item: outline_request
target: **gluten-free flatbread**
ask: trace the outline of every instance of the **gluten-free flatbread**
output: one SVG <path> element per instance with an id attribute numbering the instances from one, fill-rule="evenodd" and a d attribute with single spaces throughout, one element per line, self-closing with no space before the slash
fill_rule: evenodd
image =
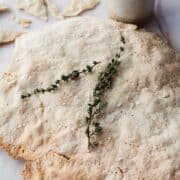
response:
<path id="1" fill-rule="evenodd" d="M 178 180 L 180 172 L 180 132 L 179 109 L 180 103 L 177 97 L 179 90 L 179 61 L 176 57 L 176 52 L 165 43 L 155 34 L 135 30 L 133 25 L 126 25 L 109 20 L 104 21 L 87 17 L 79 17 L 62 21 L 41 32 L 28 33 L 17 39 L 14 53 L 10 66 L 0 79 L 0 141 L 3 148 L 15 158 L 23 158 L 28 161 L 24 172 L 24 179 L 60 179 L 64 180 L 69 179 L 79 180 L 84 179 L 106 179 L 131 179 L 135 180 L 142 179 L 163 180 L 167 178 Z M 102 116 L 98 119 L 103 129 L 102 133 L 98 138 L 99 146 L 91 152 L 88 151 L 88 143 L 85 131 L 87 125 L 85 121 L 88 104 L 92 100 L 94 88 L 97 82 L 97 77 L 118 51 L 120 46 L 125 47 L 121 57 L 121 63 L 112 88 L 106 95 L 107 106 Z M 34 95 L 26 99 L 21 99 L 21 95 L 26 92 L 31 92 L 36 88 L 46 88 L 63 75 L 77 69 L 81 70 L 94 61 L 102 62 L 94 68 L 92 73 L 84 75 L 78 80 L 63 84 L 57 91 Z M 123 36 L 127 44 L 121 43 Z"/>
<path id="2" fill-rule="evenodd" d="M 22 35 L 22 32 L 11 31 L 9 30 L 4 29 L 0 29 L 0 45 L 8 43 L 15 41 L 15 39 L 21 35 Z"/>
<path id="3" fill-rule="evenodd" d="M 39 18 L 43 20 L 47 20 L 47 15 L 46 8 L 44 2 L 44 0 L 16 0 L 16 5 L 18 9 L 23 10 L 28 13 Z"/>
<path id="4" fill-rule="evenodd" d="M 68 17 L 76 16 L 87 10 L 92 9 L 97 6 L 100 2 L 100 0 L 72 0 L 70 5 L 63 11 L 63 16 Z"/>
<path id="5" fill-rule="evenodd" d="M 46 4 L 48 10 L 52 16 L 58 20 L 62 20 L 64 18 L 60 11 L 54 3 L 50 0 L 45 0 L 45 4 Z"/>

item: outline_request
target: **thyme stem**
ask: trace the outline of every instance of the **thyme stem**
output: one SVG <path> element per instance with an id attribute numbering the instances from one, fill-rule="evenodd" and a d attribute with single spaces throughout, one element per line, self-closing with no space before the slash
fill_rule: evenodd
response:
<path id="1" fill-rule="evenodd" d="M 124 51 L 124 47 L 120 47 L 120 52 L 120 53 L 118 53 L 112 58 L 111 62 L 107 64 L 107 65 L 103 71 L 99 73 L 98 78 L 97 84 L 95 86 L 93 93 L 93 100 L 92 102 L 88 104 L 86 120 L 87 127 L 85 132 L 87 137 L 88 143 L 88 148 L 90 151 L 98 146 L 97 137 L 97 135 L 101 133 L 102 132 L 102 128 L 100 122 L 97 121 L 98 118 L 102 113 L 107 104 L 107 102 L 103 99 L 105 98 L 105 94 L 108 90 L 112 89 L 114 79 L 117 74 L 119 66 L 121 62 L 120 59 L 121 57 L 121 52 Z M 121 40 L 124 45 L 126 42 L 123 36 L 121 39 Z"/>
<path id="2" fill-rule="evenodd" d="M 101 62 L 94 61 L 92 65 L 88 65 L 82 70 L 81 71 L 75 70 L 70 73 L 66 75 L 62 75 L 60 79 L 57 80 L 52 84 L 48 87 L 46 88 L 37 88 L 33 90 L 33 91 L 29 93 L 25 93 L 21 95 L 21 99 L 23 99 L 30 98 L 32 95 L 41 94 L 39 93 L 44 94 L 46 92 L 53 92 L 57 90 L 58 90 L 58 89 L 63 82 L 69 82 L 71 80 L 76 80 L 81 76 L 79 75 L 84 74 L 86 75 L 87 73 L 91 73 L 94 67 L 100 63 Z"/>

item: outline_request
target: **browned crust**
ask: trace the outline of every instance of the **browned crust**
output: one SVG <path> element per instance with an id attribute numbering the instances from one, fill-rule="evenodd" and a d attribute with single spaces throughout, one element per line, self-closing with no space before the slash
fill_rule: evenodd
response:
<path id="1" fill-rule="evenodd" d="M 52 151 L 50 151 L 47 153 L 41 158 L 34 161 L 27 161 L 24 168 L 23 173 L 24 180 L 52 180 L 92 180 L 92 179 L 96 180 L 100 180 L 104 179 L 103 176 L 103 171 L 102 173 L 103 168 L 98 164 L 91 164 L 91 168 L 89 165 L 88 167 L 88 161 L 90 161 L 90 157 L 87 153 L 85 160 L 81 159 L 85 156 L 72 157 L 74 158 L 68 159 L 64 158 L 63 156 L 56 153 Z"/>
<path id="2" fill-rule="evenodd" d="M 13 43 L 16 40 L 16 38 L 20 37 L 21 35 L 25 34 L 21 32 L 18 32 L 16 34 L 13 35 L 13 34 L 11 35 L 12 34 L 8 35 L 8 37 L 6 36 L 4 37 L 5 38 L 0 40 L 0 45 L 9 44 L 9 43 Z M 13 32 L 12 32 L 13 33 Z"/>
<path id="3" fill-rule="evenodd" d="M 96 164 L 91 161 L 93 154 L 91 157 L 90 154 L 84 154 L 77 156 L 75 156 L 69 159 L 64 158 L 62 155 L 52 151 L 50 151 L 47 153 L 42 157 L 36 160 L 32 161 L 27 161 L 24 168 L 23 173 L 24 180 L 93 180 L 102 180 L 106 177 L 103 172 L 106 170 L 102 166 L 102 164 L 96 160 Z M 176 168 L 171 172 L 170 180 L 179 180 L 180 176 L 180 170 Z M 117 168 L 119 169 L 115 172 L 118 177 L 119 180 L 123 179 L 126 173 L 124 170 L 119 167 Z M 138 179 L 151 180 L 157 180 L 157 177 L 150 176 L 142 177 L 144 176 L 138 178 Z M 159 175 L 159 179 L 164 179 L 164 177 L 160 176 Z"/>
<path id="4" fill-rule="evenodd" d="M 17 159 L 31 160 L 35 159 L 33 155 L 32 155 L 33 153 L 28 150 L 22 145 L 17 146 L 10 144 L 5 143 L 1 137 L 0 139 L 0 147 L 9 154 L 12 158 Z"/>

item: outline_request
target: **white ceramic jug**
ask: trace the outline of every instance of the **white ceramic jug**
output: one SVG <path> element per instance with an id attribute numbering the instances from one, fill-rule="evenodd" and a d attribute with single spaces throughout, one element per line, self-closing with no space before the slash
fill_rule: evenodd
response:
<path id="1" fill-rule="evenodd" d="M 125 22 L 130 23 L 139 23 L 143 22 L 150 17 L 153 11 L 154 4 L 154 0 L 107 0 L 108 7 L 111 18 Z"/>

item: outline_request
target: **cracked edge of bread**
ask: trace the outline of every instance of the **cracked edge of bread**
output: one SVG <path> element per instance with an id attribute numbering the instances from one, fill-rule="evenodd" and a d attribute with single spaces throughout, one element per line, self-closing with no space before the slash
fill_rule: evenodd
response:
<path id="1" fill-rule="evenodd" d="M 47 9 L 52 16 L 53 17 L 57 19 L 58 20 L 63 20 L 64 18 L 62 14 L 56 5 L 50 0 L 44 0 L 45 6 L 46 4 Z"/>
<path id="2" fill-rule="evenodd" d="M 18 159 L 31 160 L 35 158 L 33 157 L 31 152 L 23 147 L 23 145 L 16 146 L 14 145 L 5 143 L 1 137 L 0 140 L 0 147 L 6 152 L 14 159 L 16 160 Z"/>
<path id="3" fill-rule="evenodd" d="M 16 0 L 16 6 L 18 10 L 22 10 L 27 13 L 38 18 L 42 20 L 47 21 L 48 17 L 46 7 L 44 1 L 45 0 L 28 0 L 24 1 L 20 0 Z"/>
<path id="4" fill-rule="evenodd" d="M 15 39 L 23 34 L 23 32 L 20 32 L 3 29 L 0 29 L 0 45 L 13 42 L 15 41 Z"/>
<path id="5" fill-rule="evenodd" d="M 52 151 L 50 151 L 40 158 L 33 161 L 27 161 L 24 168 L 23 173 L 24 180 L 27 180 L 32 179 L 30 180 L 43 179 L 50 180 L 55 179 L 68 180 L 66 179 L 77 180 L 84 179 L 89 180 L 94 179 L 98 179 L 102 178 L 103 167 L 99 164 L 98 163 L 94 163 L 95 161 L 93 160 L 93 166 L 91 166 L 92 164 L 88 162 L 92 161 L 91 160 L 91 157 L 89 153 L 82 155 L 77 155 L 70 158 L 67 158 L 62 155 Z"/>

